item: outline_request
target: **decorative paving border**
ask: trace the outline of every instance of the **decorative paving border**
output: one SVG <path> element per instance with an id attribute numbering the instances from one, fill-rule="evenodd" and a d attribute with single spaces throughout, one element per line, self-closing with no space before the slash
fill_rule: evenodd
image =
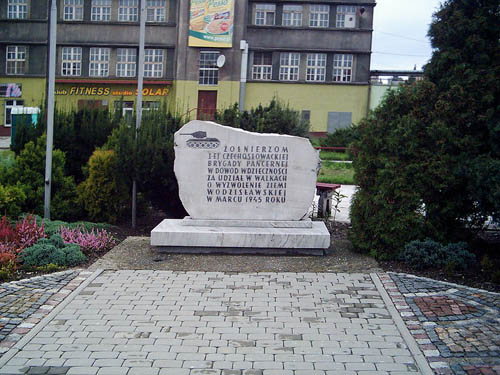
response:
<path id="1" fill-rule="evenodd" d="M 499 326 L 500 294 L 406 274 L 386 273 L 378 275 L 410 332 L 415 339 L 435 374 L 478 375 L 500 374 L 500 335 L 494 338 L 493 345 L 487 346 L 479 339 L 486 337 L 487 341 L 491 336 L 491 326 Z M 453 325 L 461 320 L 459 328 L 474 331 L 468 338 Z M 406 281 L 415 280 L 421 287 L 413 288 L 408 286 L 400 280 Z M 465 348 L 452 343 L 454 339 L 465 341 Z"/>
<path id="2" fill-rule="evenodd" d="M 39 323 L 58 305 L 90 276 L 92 272 L 85 270 L 79 269 L 75 270 L 58 272 L 50 275 L 44 275 L 12 282 L 0 284 L 0 296 L 8 297 L 12 300 L 18 298 L 16 288 L 21 296 L 25 287 L 38 292 L 33 294 L 35 300 L 29 301 L 31 305 L 18 314 L 8 310 L 6 304 L 0 304 L 0 318 L 5 324 L 0 333 L 0 358 L 24 337 L 32 331 L 35 326 Z M 2 311 L 2 307 L 6 307 L 7 311 Z M 58 280 L 56 283 L 54 279 Z"/>

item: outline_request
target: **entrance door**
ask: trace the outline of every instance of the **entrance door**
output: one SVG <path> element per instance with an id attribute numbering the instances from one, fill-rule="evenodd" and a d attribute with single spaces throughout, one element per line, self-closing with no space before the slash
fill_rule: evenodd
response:
<path id="1" fill-rule="evenodd" d="M 199 91 L 198 95 L 197 120 L 213 121 L 215 113 L 217 104 L 217 91 Z"/>

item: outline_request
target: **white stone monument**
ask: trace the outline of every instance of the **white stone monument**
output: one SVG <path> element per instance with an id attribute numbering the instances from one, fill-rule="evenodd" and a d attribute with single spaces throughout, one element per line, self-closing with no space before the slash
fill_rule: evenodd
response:
<path id="1" fill-rule="evenodd" d="M 314 222 L 305 217 L 314 198 L 317 174 L 320 163 L 318 153 L 306 138 L 284 135 L 254 133 L 209 122 L 194 120 L 183 126 L 175 135 L 175 158 L 174 169 L 178 182 L 180 199 L 190 216 L 180 220 L 163 220 L 151 233 L 151 245 L 157 247 L 162 251 L 175 252 L 283 253 L 291 252 L 300 253 L 321 254 L 330 246 L 330 235 L 323 222 Z"/>

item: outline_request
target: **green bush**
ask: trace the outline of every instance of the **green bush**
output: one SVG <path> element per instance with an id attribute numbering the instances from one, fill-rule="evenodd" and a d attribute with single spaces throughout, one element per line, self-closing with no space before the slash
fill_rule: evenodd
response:
<path id="1" fill-rule="evenodd" d="M 58 266 L 66 267 L 79 265 L 86 261 L 86 256 L 81 252 L 79 244 L 65 244 L 60 235 L 53 235 L 48 239 L 41 239 L 33 246 L 23 249 L 20 254 L 20 259 L 23 263 L 23 266 L 30 267 L 46 266 L 50 264 L 54 264 Z"/>
<path id="2" fill-rule="evenodd" d="M 88 164 L 88 177 L 77 187 L 78 196 L 79 200 L 84 207 L 91 220 L 115 223 L 129 200 L 127 186 L 121 180 L 117 173 L 117 162 L 114 150 L 96 150 L 89 159 Z"/>
<path id="3" fill-rule="evenodd" d="M 28 142 L 25 147 L 16 158 L 13 166 L 7 170 L 4 176 L 4 184 L 13 186 L 16 185 L 22 188 L 26 198 L 21 206 L 22 212 L 32 212 L 36 214 L 42 215 L 44 210 L 45 169 L 46 139 L 44 135 L 33 142 Z M 53 150 L 52 163 L 51 210 L 51 217 L 68 220 L 74 220 L 82 217 L 82 210 L 77 201 L 76 194 L 76 187 L 73 177 L 66 175 L 64 170 L 65 162 L 65 157 L 63 152 L 59 150 Z"/>
<path id="4" fill-rule="evenodd" d="M 68 112 L 56 109 L 54 119 L 54 148 L 58 149 L 64 152 L 66 157 L 65 170 L 66 175 L 73 176 L 76 182 L 80 182 L 85 178 L 82 169 L 96 148 L 101 147 L 106 141 L 112 130 L 118 127 L 119 121 L 111 115 L 107 109 L 85 109 L 73 110 Z M 46 132 L 45 110 L 43 110 L 39 117 L 39 121 L 35 127 L 30 124 L 16 128 L 16 132 L 13 150 L 19 155 L 29 141 L 34 142 Z"/>
<path id="5" fill-rule="evenodd" d="M 113 131 L 106 144 L 105 149 L 114 150 L 117 162 L 117 172 L 120 178 L 128 187 L 127 191 L 131 192 L 133 177 L 137 182 L 137 189 L 153 206 L 166 212 L 173 216 L 182 217 L 186 214 L 178 195 L 178 186 L 173 169 L 174 159 L 174 133 L 183 125 L 180 117 L 172 114 L 164 108 L 157 111 L 144 112 L 141 126 L 137 133 L 137 141 L 135 141 L 135 128 L 123 122 L 119 128 Z M 138 216 L 148 207 L 139 207 L 138 200 Z"/>
<path id="6" fill-rule="evenodd" d="M 428 239 L 423 241 L 415 240 L 406 245 L 400 255 L 400 259 L 415 269 L 420 270 L 432 268 L 440 269 L 444 267 L 449 273 L 457 270 L 463 271 L 476 265 L 476 256 L 468 251 L 468 246 L 465 242 L 453 243 L 443 245 L 432 240 Z"/>
<path id="7" fill-rule="evenodd" d="M 348 126 L 350 127 L 337 129 L 332 133 L 328 134 L 326 138 L 320 138 L 320 145 L 323 147 L 348 147 L 355 141 L 359 139 L 358 127 L 354 126 Z"/>
<path id="8" fill-rule="evenodd" d="M 0 185 L 0 212 L 2 215 L 6 215 L 12 218 L 17 218 L 21 214 L 22 210 L 22 206 L 24 205 L 26 198 L 25 190 L 26 188 L 19 184 L 13 185 Z"/>
<path id="9" fill-rule="evenodd" d="M 277 99 L 272 99 L 268 106 L 264 107 L 261 105 L 248 111 L 240 112 L 236 103 L 232 107 L 216 112 L 215 121 L 224 125 L 243 129 L 249 131 L 261 133 L 270 133 L 285 134 L 304 137 L 307 137 L 309 129 L 309 122 L 302 120 L 300 112 L 295 110 L 284 104 Z"/>

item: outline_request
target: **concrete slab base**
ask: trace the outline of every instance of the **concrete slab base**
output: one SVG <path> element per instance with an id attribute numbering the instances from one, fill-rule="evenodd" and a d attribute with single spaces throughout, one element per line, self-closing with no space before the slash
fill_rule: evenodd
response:
<path id="1" fill-rule="evenodd" d="M 330 246 L 330 236 L 324 222 L 310 222 L 293 227 L 288 224 L 282 225 L 278 222 L 269 222 L 265 224 L 261 221 L 256 221 L 254 226 L 250 220 L 245 220 L 247 226 L 242 226 L 236 220 L 234 224 L 224 220 L 219 223 L 216 219 L 209 222 L 199 222 L 203 225 L 196 225 L 189 219 L 180 220 L 166 219 L 151 231 L 151 245 L 158 248 L 161 252 L 184 253 L 224 253 L 241 254 L 246 253 L 257 254 L 285 254 L 289 253 L 319 255 L 323 255 L 324 251 Z"/>

